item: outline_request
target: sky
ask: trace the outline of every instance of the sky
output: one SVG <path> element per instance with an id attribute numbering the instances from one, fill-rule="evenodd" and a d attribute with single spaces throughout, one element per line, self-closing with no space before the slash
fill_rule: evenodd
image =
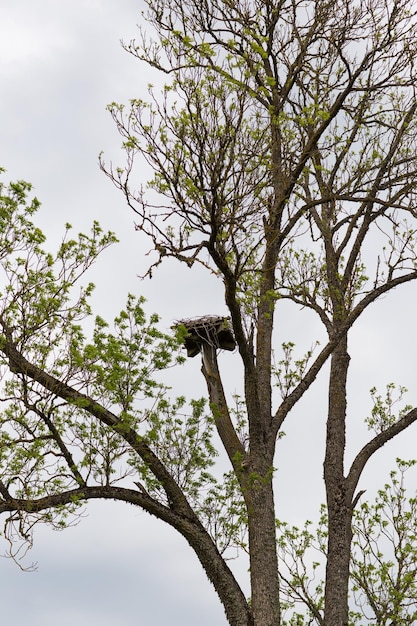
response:
<path id="1" fill-rule="evenodd" d="M 150 245 L 134 228 L 134 219 L 119 193 L 98 168 L 98 155 L 102 150 L 106 159 L 123 163 L 119 137 L 105 105 L 113 101 L 128 103 L 129 98 L 146 98 L 147 84 L 154 80 L 148 69 L 121 49 L 120 41 L 137 37 L 137 24 L 143 22 L 141 0 L 3 0 L 0 4 L 0 165 L 7 169 L 6 180 L 23 179 L 30 181 L 42 205 L 37 221 L 53 244 L 60 240 L 66 221 L 77 230 L 85 230 L 97 218 L 105 229 L 115 230 L 121 242 L 105 253 L 92 270 L 91 280 L 97 285 L 93 301 L 95 312 L 110 319 L 123 307 L 128 290 L 146 296 L 149 312 L 158 311 L 165 329 L 179 318 L 225 313 L 221 285 L 200 271 L 185 269 L 171 261 L 155 273 L 152 281 L 137 278 L 145 272 Z M 222 609 L 193 554 L 181 537 L 144 513 L 127 505 L 106 502 L 90 504 L 78 526 L 59 533 L 42 526 L 35 531 L 35 545 L 26 562 L 37 562 L 36 572 L 22 572 L 11 560 L 0 558 L 0 586 L 1 616 L 5 623 L 54 625 L 125 626 L 226 625 Z M 415 377 L 416 336 L 409 330 L 415 328 L 416 286 L 410 285 L 386 297 L 366 313 L 352 334 L 350 349 L 352 361 L 349 438 L 346 457 L 352 459 L 368 435 L 361 422 L 370 410 L 369 389 L 392 381 L 410 388 L 408 403 L 417 404 Z M 285 428 L 286 435 L 277 447 L 277 510 L 280 517 L 298 523 L 316 513 L 323 498 L 322 482 L 323 434 L 326 402 L 325 371 L 314 390 L 310 391 Z M 370 494 L 385 481 L 396 457 L 416 457 L 416 426 L 375 456 L 359 485 Z M 319 332 L 313 319 L 305 311 L 286 311 L 276 341 L 300 339 L 301 346 L 308 350 Z M 205 393 L 197 359 L 193 359 L 178 372 L 170 373 L 175 393 Z M 236 354 L 224 354 L 221 363 L 229 393 L 240 387 Z M 138 169 L 138 185 L 146 182 L 150 172 Z M 246 571 L 236 564 L 236 573 L 244 579 Z M 0 556 L 6 550 L 0 536 Z"/>

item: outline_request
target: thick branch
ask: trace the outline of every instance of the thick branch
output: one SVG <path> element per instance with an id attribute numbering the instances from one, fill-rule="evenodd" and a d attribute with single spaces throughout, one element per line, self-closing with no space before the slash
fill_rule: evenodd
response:
<path id="1" fill-rule="evenodd" d="M 0 483 L 0 492 L 2 496 L 0 500 L 0 513 L 16 511 L 21 511 L 32 514 L 70 504 L 79 501 L 94 499 L 110 499 L 122 501 L 139 506 L 154 515 L 172 525 L 176 515 L 166 506 L 160 503 L 141 491 L 111 486 L 85 486 L 36 499 L 31 499 L 15 498 L 10 495 L 4 485 Z"/>
<path id="2" fill-rule="evenodd" d="M 11 371 L 28 377 L 39 384 L 47 390 L 94 416 L 101 422 L 112 428 L 136 451 L 165 489 L 168 499 L 172 507 L 194 517 L 192 510 L 180 488 L 163 464 L 143 439 L 135 430 L 127 426 L 110 411 L 88 396 L 80 392 L 47 373 L 26 359 L 17 349 L 12 340 L 10 331 L 4 321 L 1 320 L 4 332 L 0 348 L 4 355 L 8 358 Z"/>
<path id="3" fill-rule="evenodd" d="M 0 350 L 9 360 L 11 371 L 27 376 L 51 392 L 86 411 L 103 423 L 114 429 L 136 451 L 163 486 L 167 495 L 170 506 L 166 507 L 141 491 L 136 491 L 110 486 L 85 487 L 35 500 L 25 500 L 10 498 L 6 489 L 0 489 L 4 499 L 0 501 L 0 512 L 18 510 L 32 513 L 57 506 L 72 503 L 74 499 L 107 498 L 124 501 L 137 505 L 171 525 L 184 536 L 197 555 L 209 579 L 213 584 L 224 606 L 229 622 L 233 626 L 253 626 L 251 611 L 243 594 L 233 575 L 218 551 L 213 541 L 198 519 L 181 490 L 166 468 L 141 437 L 132 429 L 127 427 L 117 417 L 94 400 L 48 374 L 27 360 L 17 349 L 11 339 L 11 333 L 2 319 L 4 334 Z"/>
<path id="4" fill-rule="evenodd" d="M 363 297 L 353 309 L 343 324 L 338 327 L 337 333 L 332 336 L 330 340 L 317 357 L 300 382 L 294 389 L 285 399 L 279 407 L 273 418 L 275 435 L 279 430 L 289 412 L 312 384 L 323 366 L 339 342 L 346 334 L 366 308 L 375 301 L 382 295 L 399 285 L 417 279 L 417 269 L 407 274 L 402 275 L 392 279 L 388 282 L 374 289 Z"/>
<path id="5" fill-rule="evenodd" d="M 229 622 L 233 626 L 253 626 L 251 611 L 245 598 L 236 580 L 205 529 L 195 517 L 191 520 L 165 506 L 141 491 L 111 486 L 94 486 L 80 488 L 34 500 L 27 500 L 10 498 L 0 483 L 0 491 L 5 499 L 0 499 L 0 512 L 23 511 L 30 513 L 37 513 L 43 510 L 72 503 L 78 500 L 101 499 L 110 499 L 125 502 L 139 506 L 151 514 L 164 521 L 177 530 L 187 541 L 196 553 L 209 579 L 215 587 L 224 605 Z"/>
<path id="6" fill-rule="evenodd" d="M 347 486 L 350 492 L 350 497 L 352 498 L 362 472 L 366 464 L 372 455 L 382 447 L 389 441 L 407 428 L 412 424 L 417 421 L 417 408 L 413 408 L 406 415 L 382 432 L 377 435 L 362 448 L 355 458 L 352 464 L 346 480 Z"/>
<path id="7" fill-rule="evenodd" d="M 233 466 L 239 469 L 246 454 L 245 450 L 237 435 L 230 417 L 218 366 L 216 348 L 208 343 L 202 343 L 202 349 L 203 359 L 202 368 L 202 372 L 206 380 L 211 406 L 215 421 L 216 427 L 225 449 Z"/>
<path id="8" fill-rule="evenodd" d="M 349 327 L 343 329 L 328 342 L 308 370 L 300 382 L 288 396 L 283 401 L 276 412 L 273 419 L 275 436 L 281 427 L 286 417 L 292 408 L 309 388 L 315 380 L 321 369 L 337 345 L 344 333 L 347 333 Z"/>

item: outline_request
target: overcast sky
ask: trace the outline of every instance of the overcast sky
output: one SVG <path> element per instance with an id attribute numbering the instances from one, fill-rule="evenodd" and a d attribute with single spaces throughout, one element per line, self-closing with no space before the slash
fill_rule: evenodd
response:
<path id="1" fill-rule="evenodd" d="M 105 106 L 112 101 L 127 102 L 130 98 L 145 97 L 150 76 L 147 69 L 121 49 L 120 38 L 127 41 L 136 36 L 142 3 L 138 0 L 0 0 L 0 165 L 7 169 L 6 179 L 25 179 L 31 181 L 42 204 L 38 222 L 53 243 L 60 239 L 65 222 L 71 222 L 76 230 L 85 230 L 95 218 L 118 235 L 122 242 L 104 255 L 92 272 L 97 287 L 94 302 L 98 314 L 110 318 L 123 307 L 127 291 L 146 295 L 150 310 L 161 313 L 165 327 L 181 317 L 225 312 L 220 285 L 196 271 L 189 272 L 172 263 L 158 271 L 152 281 L 141 282 L 137 277 L 146 268 L 148 243 L 133 230 L 133 219 L 120 194 L 98 168 L 97 157 L 103 149 L 107 158 L 122 162 L 119 137 Z M 87 506 L 88 516 L 76 527 L 59 534 L 40 526 L 35 535 L 35 546 L 27 562 L 38 561 L 36 573 L 22 573 L 11 560 L 0 559 L 0 596 L 3 623 L 21 624 L 110 626 L 115 624 L 150 626 L 206 626 L 226 624 L 221 606 L 187 544 L 163 524 L 126 505 L 105 502 Z M 390 380 L 410 388 L 409 403 L 417 402 L 415 355 L 416 290 L 414 284 L 392 294 L 366 313 L 351 338 L 352 367 L 348 456 L 352 457 L 367 434 L 361 424 L 370 407 L 368 390 L 375 384 L 382 388 Z M 278 512 L 282 518 L 297 522 L 313 515 L 323 498 L 321 485 L 326 387 L 318 385 L 309 395 L 285 428 L 287 434 L 278 447 Z M 374 487 L 382 485 L 397 456 L 417 457 L 415 446 L 417 435 L 416 427 L 376 456 L 360 485 L 371 494 Z M 307 350 L 314 341 L 315 324 L 305 312 L 296 312 L 283 323 L 280 340 L 296 340 L 299 332 Z M 176 393 L 187 391 L 191 380 L 194 396 L 204 391 L 197 358 L 172 378 Z M 238 355 L 224 355 L 221 360 L 231 392 L 241 384 L 235 377 Z M 147 181 L 145 169 L 138 185 Z"/>

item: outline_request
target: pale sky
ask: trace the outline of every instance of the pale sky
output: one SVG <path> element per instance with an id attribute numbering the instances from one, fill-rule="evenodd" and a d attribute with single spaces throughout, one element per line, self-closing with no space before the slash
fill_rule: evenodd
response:
<path id="1" fill-rule="evenodd" d="M 138 0 L 0 0 L 0 165 L 8 170 L 3 180 L 25 179 L 33 183 L 35 193 L 43 204 L 37 221 L 54 243 L 59 239 L 68 220 L 76 230 L 86 229 L 95 218 L 122 240 L 97 263 L 90 278 L 98 285 L 94 300 L 95 312 L 109 319 L 123 307 L 127 292 L 142 293 L 148 300 L 148 311 L 161 313 L 165 329 L 176 319 L 225 311 L 221 286 L 199 272 L 171 263 L 156 272 L 152 281 L 140 281 L 137 276 L 147 267 L 149 243 L 133 229 L 133 217 L 120 194 L 98 168 L 97 157 L 103 149 L 107 158 L 123 163 L 119 137 L 105 105 L 112 101 L 127 102 L 131 98 L 144 98 L 151 78 L 148 69 L 121 49 L 120 38 L 127 41 L 136 36 L 142 2 Z M 26 563 L 38 562 L 36 573 L 21 572 L 11 560 L 0 559 L 2 619 L 4 623 L 73 626 L 139 626 L 206 626 L 226 624 L 222 608 L 191 550 L 181 537 L 144 513 L 126 505 L 108 502 L 91 504 L 77 527 L 58 533 L 40 525 L 35 534 L 35 546 Z M 352 373 L 350 406 L 351 418 L 347 456 L 351 459 L 368 437 L 361 421 L 370 411 L 369 389 L 392 381 L 410 388 L 408 403 L 417 403 L 415 356 L 416 285 L 411 285 L 386 297 L 366 313 L 351 338 Z M 322 482 L 323 434 L 326 400 L 324 372 L 316 388 L 311 391 L 285 427 L 286 437 L 279 443 L 277 458 L 277 496 L 279 517 L 296 523 L 315 515 L 323 498 Z M 417 426 L 375 456 L 360 485 L 370 494 L 385 481 L 396 457 L 416 457 Z M 277 341 L 300 339 L 301 351 L 314 343 L 316 325 L 306 313 L 296 310 L 280 323 Z M 202 395 L 204 388 L 197 357 L 177 372 L 169 372 L 175 394 Z M 240 386 L 237 354 L 226 354 L 220 358 L 230 393 Z M 0 556 L 6 550 L 0 536 Z M 137 185 L 146 182 L 147 171 Z"/>

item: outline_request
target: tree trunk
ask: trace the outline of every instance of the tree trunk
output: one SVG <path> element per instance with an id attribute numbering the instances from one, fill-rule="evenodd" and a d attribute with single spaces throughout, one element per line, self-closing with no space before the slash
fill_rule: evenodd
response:
<path id="1" fill-rule="evenodd" d="M 279 586 L 274 499 L 272 480 L 272 460 L 262 473 L 254 469 L 248 478 L 252 483 L 245 495 L 248 511 L 249 546 L 250 550 L 250 570 L 252 595 L 251 600 L 255 626 L 280 626 Z"/>
<path id="2" fill-rule="evenodd" d="M 256 431 L 256 444 L 251 446 L 250 455 L 246 453 L 236 434 L 229 413 L 217 361 L 216 347 L 204 343 L 202 347 L 203 359 L 202 371 L 207 383 L 211 406 L 219 435 L 239 478 L 247 509 L 248 521 L 251 586 L 251 600 L 254 626 L 280 626 L 279 587 L 274 498 L 272 481 L 273 473 L 273 446 L 266 435 L 258 414 L 253 422 L 258 424 Z M 268 445 L 263 445 L 264 440 Z"/>
<path id="3" fill-rule="evenodd" d="M 352 536 L 351 527 L 351 507 L 346 503 L 343 489 L 339 489 L 338 493 L 328 500 L 328 513 L 329 517 L 328 530 L 328 544 L 326 574 L 324 626 L 348 626 L 348 597 L 349 579 L 350 549 Z"/>
<path id="4" fill-rule="evenodd" d="M 328 513 L 328 540 L 325 595 L 325 607 L 324 626 L 348 626 L 348 597 L 350 550 L 352 535 L 351 527 L 352 507 L 351 499 L 347 492 L 344 474 L 345 430 L 346 414 L 346 385 L 349 362 L 349 356 L 347 352 L 347 339 L 343 338 L 332 355 L 329 390 L 329 410 L 327 426 L 327 435 L 324 468 Z"/>

